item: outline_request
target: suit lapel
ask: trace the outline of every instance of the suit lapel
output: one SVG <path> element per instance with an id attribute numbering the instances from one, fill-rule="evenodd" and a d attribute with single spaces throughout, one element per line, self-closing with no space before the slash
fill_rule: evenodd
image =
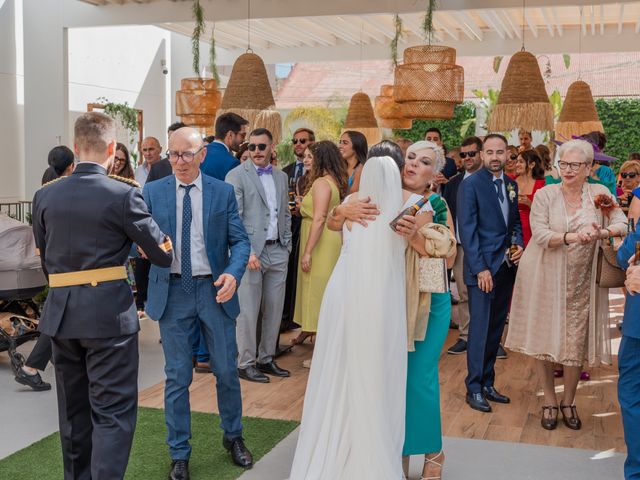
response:
<path id="1" fill-rule="evenodd" d="M 488 186 L 491 193 L 489 196 L 491 198 L 491 202 L 494 204 L 494 208 L 499 212 L 499 217 L 504 225 L 507 226 L 505 222 L 500 203 L 497 196 L 496 187 L 493 181 L 495 178 L 492 173 L 487 170 L 483 168 L 482 170 L 487 177 L 488 182 Z"/>
<path id="2" fill-rule="evenodd" d="M 165 182 L 165 192 L 166 210 L 168 215 L 170 227 L 170 235 L 175 244 L 176 238 L 176 214 L 177 216 L 176 207 L 176 182 L 175 175 L 170 175 Z"/>
<path id="3" fill-rule="evenodd" d="M 249 178 L 252 182 L 256 188 L 264 204 L 268 207 L 268 203 L 265 190 L 257 174 L 257 172 L 251 160 L 247 160 L 243 165 L 244 168 Z"/>
<path id="4" fill-rule="evenodd" d="M 202 186 L 203 190 L 202 194 L 203 196 L 203 227 L 204 239 L 205 245 L 208 245 L 208 235 L 209 231 L 208 226 L 208 220 L 210 216 L 212 199 L 213 199 L 213 187 L 209 179 L 203 176 Z"/>

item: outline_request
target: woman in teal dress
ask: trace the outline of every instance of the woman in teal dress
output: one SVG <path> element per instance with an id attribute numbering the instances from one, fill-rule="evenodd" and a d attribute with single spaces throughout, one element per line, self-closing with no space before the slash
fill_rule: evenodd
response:
<path id="1" fill-rule="evenodd" d="M 421 294 L 420 307 L 424 296 L 430 295 L 430 304 L 426 330 L 412 327 L 412 318 L 408 318 L 409 328 L 409 343 L 406 402 L 405 441 L 403 451 L 406 475 L 408 470 L 408 458 L 412 455 L 424 454 L 422 477 L 426 479 L 440 479 L 444 458 L 442 443 L 438 362 L 442 348 L 448 332 L 451 315 L 451 302 L 450 293 Z M 406 202 L 410 204 L 427 192 L 433 176 L 444 166 L 444 156 L 442 150 L 431 142 L 418 142 L 409 147 L 403 172 L 403 187 L 415 195 Z M 447 258 L 447 263 L 452 264 L 455 256 L 455 239 L 452 233 L 453 227 L 446 203 L 439 195 L 433 194 L 429 198 L 426 208 L 433 216 L 433 223 L 448 227 L 453 254 Z M 418 312 L 417 316 L 426 316 L 424 312 Z"/>

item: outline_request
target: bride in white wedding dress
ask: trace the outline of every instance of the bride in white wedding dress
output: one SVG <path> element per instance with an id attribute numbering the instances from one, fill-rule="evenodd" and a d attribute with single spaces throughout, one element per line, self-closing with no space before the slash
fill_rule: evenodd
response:
<path id="1" fill-rule="evenodd" d="M 358 224 L 343 228 L 343 245 L 339 259 L 326 288 L 320 312 L 314 353 L 305 398 L 301 427 L 290 480 L 399 480 L 403 478 L 401 458 L 404 436 L 406 378 L 407 361 L 404 252 L 407 243 L 389 227 L 389 222 L 402 210 L 403 198 L 398 167 L 390 157 L 375 157 L 368 160 L 363 169 L 358 196 L 371 198 L 381 211 L 379 217 L 365 228 Z"/>

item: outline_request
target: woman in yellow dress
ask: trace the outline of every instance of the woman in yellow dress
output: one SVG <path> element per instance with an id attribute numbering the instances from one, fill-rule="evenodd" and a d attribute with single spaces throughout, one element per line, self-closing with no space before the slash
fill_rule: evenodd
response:
<path id="1" fill-rule="evenodd" d="M 326 285 L 339 256 L 342 243 L 340 234 L 326 228 L 326 220 L 329 211 L 340 203 L 346 194 L 348 186 L 346 166 L 336 145 L 330 141 L 320 141 L 309 146 L 308 151 L 313 159 L 300 209 L 302 220 L 300 242 L 300 262 L 298 270 L 294 321 L 302 326 L 302 331 L 292 343 L 299 344 L 316 333 L 319 312 Z"/>

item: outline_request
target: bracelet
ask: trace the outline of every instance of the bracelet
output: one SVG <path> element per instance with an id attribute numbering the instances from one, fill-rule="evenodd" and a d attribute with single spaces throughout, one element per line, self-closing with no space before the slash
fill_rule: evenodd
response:
<path id="1" fill-rule="evenodd" d="M 608 232 L 609 235 L 606 237 L 604 238 L 613 237 L 615 236 L 613 232 L 607 227 L 603 228 Z"/>
<path id="2" fill-rule="evenodd" d="M 567 246 L 571 245 L 567 241 L 567 236 L 569 232 L 565 232 L 563 236 L 563 243 Z"/>

